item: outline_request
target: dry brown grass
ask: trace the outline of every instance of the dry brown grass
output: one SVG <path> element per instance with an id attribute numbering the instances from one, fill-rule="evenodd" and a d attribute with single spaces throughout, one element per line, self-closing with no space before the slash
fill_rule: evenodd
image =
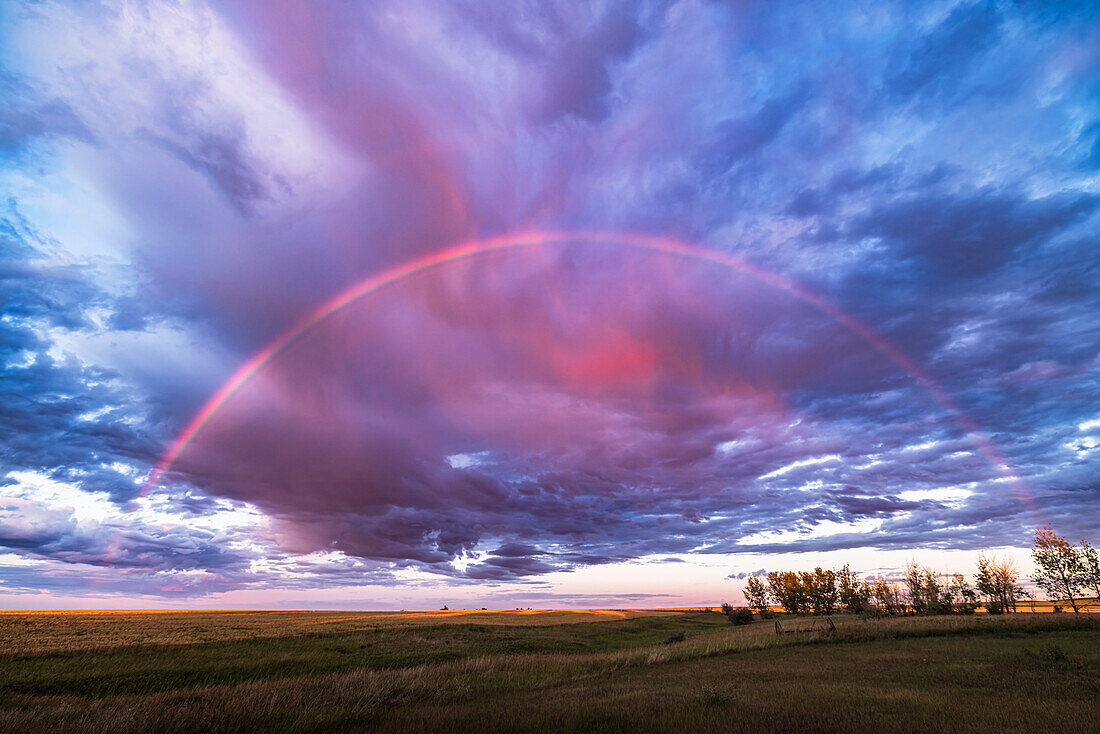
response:
<path id="1" fill-rule="evenodd" d="M 346 634 L 384 629 L 446 624 L 473 624 L 491 626 L 545 626 L 678 615 L 684 610 L 593 609 L 589 610 L 464 610 L 397 612 L 257 611 L 185 611 L 143 610 L 65 611 L 0 611 L 0 657 L 21 656 L 138 647 L 163 647 L 220 643 L 244 640 Z"/>

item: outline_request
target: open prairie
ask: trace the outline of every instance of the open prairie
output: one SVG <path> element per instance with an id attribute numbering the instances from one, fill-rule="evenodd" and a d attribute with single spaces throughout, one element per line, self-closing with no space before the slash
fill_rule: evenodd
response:
<path id="1" fill-rule="evenodd" d="M 0 655 L 9 656 L 155 646 L 177 646 L 271 638 L 335 636 L 409 627 L 460 625 L 548 626 L 628 619 L 640 617 L 659 618 L 679 615 L 680 610 L 456 610 L 393 612 L 289 611 L 191 611 L 143 610 L 0 611 Z"/>
<path id="2" fill-rule="evenodd" d="M 701 610 L 589 610 L 374 613 L 320 612 L 7 612 L 0 615 L 0 731 L 305 731 L 322 730 L 439 731 L 524 731 L 845 730 L 878 728 L 896 731 L 1095 731 L 1100 724 L 1100 620 L 1092 615 L 1057 614 L 882 619 L 873 621 L 838 615 L 836 634 L 794 634 L 777 636 L 770 620 L 734 628 L 720 612 Z M 782 619 L 787 629 L 809 627 L 812 619 Z"/>

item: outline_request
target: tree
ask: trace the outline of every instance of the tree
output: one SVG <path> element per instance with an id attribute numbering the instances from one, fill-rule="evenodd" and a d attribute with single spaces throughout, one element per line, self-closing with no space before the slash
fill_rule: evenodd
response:
<path id="1" fill-rule="evenodd" d="M 806 595 L 798 574 L 792 571 L 772 572 L 767 575 L 769 593 L 772 599 L 784 608 L 788 614 L 801 613 L 807 609 Z"/>
<path id="2" fill-rule="evenodd" d="M 818 567 L 812 572 L 800 572 L 800 582 L 805 594 L 806 602 L 813 614 L 817 615 L 833 613 L 836 609 L 839 599 L 839 595 L 836 585 L 836 573 L 832 570 L 826 570 Z"/>
<path id="3" fill-rule="evenodd" d="M 1091 546 L 1088 542 L 1082 539 L 1081 551 L 1084 568 L 1083 580 L 1086 587 L 1091 587 L 1095 591 L 1098 603 L 1100 600 L 1100 559 L 1096 549 Z"/>
<path id="4" fill-rule="evenodd" d="M 1018 599 L 1022 597 L 1022 588 L 1017 585 L 1018 570 L 1014 561 L 1007 557 L 998 561 L 995 557 L 991 558 L 990 569 L 1002 605 L 1005 611 L 1017 612 L 1016 603 Z"/>
<path id="5" fill-rule="evenodd" d="M 929 611 L 939 614 L 969 614 L 974 612 L 977 605 L 977 596 L 962 573 L 944 574 L 942 581 L 938 581 L 938 598 L 931 603 Z"/>
<path id="6" fill-rule="evenodd" d="M 756 576 L 750 576 L 747 582 L 744 594 L 749 607 L 756 611 L 763 617 L 768 616 L 768 589 L 762 581 Z"/>
<path id="7" fill-rule="evenodd" d="M 882 612 L 891 615 L 903 611 L 902 594 L 897 584 L 888 582 L 880 577 L 869 582 L 872 592 L 873 599 Z"/>
<path id="8" fill-rule="evenodd" d="M 899 584 L 895 582 L 888 583 L 883 579 L 876 590 L 876 594 L 884 602 L 886 611 L 891 614 L 902 613 L 905 609 L 903 594 Z"/>
<path id="9" fill-rule="evenodd" d="M 966 580 L 963 574 L 956 574 L 951 575 L 951 579 L 948 589 L 952 606 L 955 613 L 967 614 L 973 614 L 978 604 L 978 600 L 977 595 L 973 589 Z"/>
<path id="10" fill-rule="evenodd" d="M 926 599 L 927 597 L 923 582 L 924 578 L 922 567 L 911 560 L 906 567 L 906 572 L 905 581 L 909 606 L 918 614 L 922 613 L 927 609 Z"/>
<path id="11" fill-rule="evenodd" d="M 938 574 L 930 568 L 911 562 L 907 564 L 905 580 L 909 605 L 916 614 L 945 614 L 972 613 L 976 606 L 977 596 L 962 574 Z"/>
<path id="12" fill-rule="evenodd" d="M 1016 582 L 1018 578 L 1018 569 L 1012 558 L 997 559 L 996 555 L 986 557 L 983 551 L 978 558 L 978 572 L 975 578 L 978 591 L 987 598 L 986 609 L 991 613 L 1016 611 L 1016 601 L 1025 596 L 1023 589 Z"/>
<path id="13" fill-rule="evenodd" d="M 912 561 L 907 564 L 905 582 L 907 586 L 909 605 L 916 614 L 923 614 L 930 612 L 938 613 L 940 603 L 940 589 L 935 572 Z"/>
<path id="14" fill-rule="evenodd" d="M 837 586 L 839 597 L 839 603 L 851 613 L 856 614 L 866 612 L 871 603 L 872 589 L 870 585 L 861 582 L 856 575 L 850 569 L 846 563 L 836 574 Z"/>
<path id="15" fill-rule="evenodd" d="M 1085 564 L 1077 548 L 1066 541 L 1064 537 L 1057 536 L 1049 524 L 1036 530 L 1032 554 L 1036 567 L 1036 572 L 1033 579 L 1049 596 L 1056 600 L 1062 597 L 1068 598 L 1075 613 L 1079 612 L 1076 602 L 1077 592 L 1084 587 L 1086 572 Z"/>
<path id="16" fill-rule="evenodd" d="M 986 599 L 985 604 L 987 613 L 998 614 L 1005 610 L 1000 601 L 1000 595 L 990 567 L 993 559 L 985 557 L 984 551 L 979 554 L 977 565 L 978 571 L 975 577 L 976 586 L 979 593 Z"/>

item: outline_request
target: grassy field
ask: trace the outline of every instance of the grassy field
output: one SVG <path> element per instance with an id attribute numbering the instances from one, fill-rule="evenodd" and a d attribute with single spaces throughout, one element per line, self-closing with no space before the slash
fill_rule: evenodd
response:
<path id="1" fill-rule="evenodd" d="M 0 658 L 56 652 L 70 652 L 156 646 L 181 646 L 276 638 L 333 636 L 409 628 L 458 625 L 523 627 L 528 626 L 552 626 L 639 618 L 656 619 L 679 616 L 683 610 L 623 610 L 470 610 L 391 612 L 210 611 L 157 611 L 135 610 L 87 611 L 0 611 Z"/>
<path id="2" fill-rule="evenodd" d="M 897 731 L 1100 731 L 1100 619 L 1090 615 L 1050 614 L 861 620 L 841 615 L 836 635 L 776 635 L 770 621 L 733 628 L 720 613 L 695 610 L 591 610 L 583 612 L 318 613 L 314 612 L 204 612 L 0 613 L 0 731 L 486 731 L 644 731 L 730 730 L 831 731 L 878 729 Z M 788 627 L 808 625 L 810 620 L 784 620 Z M 684 641 L 665 642 L 681 632 Z"/>

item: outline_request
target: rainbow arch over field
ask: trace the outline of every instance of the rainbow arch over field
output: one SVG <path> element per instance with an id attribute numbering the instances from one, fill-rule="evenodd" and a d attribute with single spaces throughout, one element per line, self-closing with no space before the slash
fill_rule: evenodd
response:
<path id="1" fill-rule="evenodd" d="M 999 480 L 1008 484 L 1016 498 L 1034 515 L 1035 509 L 1029 492 L 993 443 L 930 376 L 908 356 L 869 326 L 812 291 L 785 277 L 747 261 L 731 253 L 709 249 L 671 237 L 636 233 L 593 230 L 567 231 L 547 231 L 533 230 L 466 242 L 399 264 L 367 277 L 321 304 L 257 352 L 239 367 L 204 404 L 172 442 L 149 475 L 137 496 L 144 497 L 159 484 L 189 445 L 221 408 L 264 367 L 311 330 L 345 309 L 373 293 L 421 273 L 497 252 L 549 246 L 583 245 L 592 247 L 617 246 L 680 257 L 730 269 L 794 298 L 820 312 L 861 338 L 914 379 L 948 412 L 995 471 Z"/>

